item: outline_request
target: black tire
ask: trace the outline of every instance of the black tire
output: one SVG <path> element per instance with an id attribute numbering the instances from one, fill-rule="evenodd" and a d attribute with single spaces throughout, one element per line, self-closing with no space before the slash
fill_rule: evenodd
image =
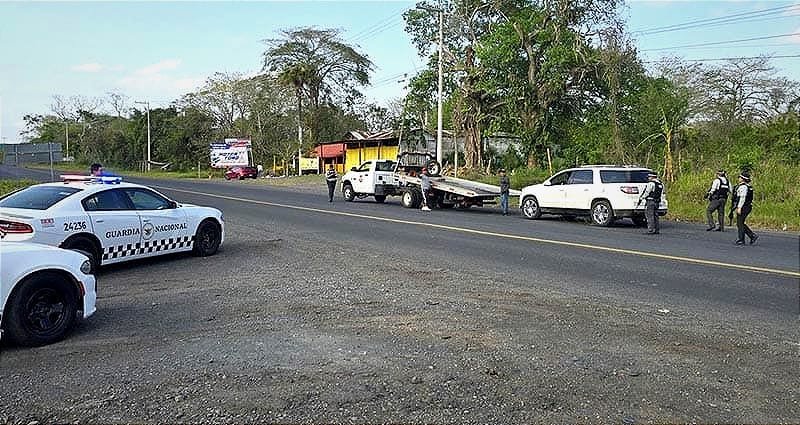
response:
<path id="1" fill-rule="evenodd" d="M 415 189 L 411 191 L 414 199 L 412 206 L 412 208 L 419 208 L 422 204 L 423 199 L 421 191 L 419 189 Z"/>
<path id="2" fill-rule="evenodd" d="M 24 346 L 40 346 L 50 344 L 63 339 L 74 323 L 78 309 L 78 300 L 75 287 L 66 277 L 57 273 L 43 272 L 32 275 L 20 283 L 9 300 L 4 321 L 4 328 L 10 338 L 17 343 Z"/>
<path id="3" fill-rule="evenodd" d="M 640 215 L 636 215 L 636 216 L 631 217 L 631 219 L 635 226 L 640 227 L 644 227 L 648 224 L 645 217 Z"/>
<path id="4" fill-rule="evenodd" d="M 374 197 L 376 202 L 379 203 L 384 203 L 386 199 L 386 195 L 375 195 Z"/>
<path id="5" fill-rule="evenodd" d="M 193 251 L 193 255 L 203 257 L 214 255 L 217 251 L 221 242 L 221 230 L 219 225 L 215 222 L 211 220 L 205 220 L 199 225 L 194 239 Z"/>
<path id="6" fill-rule="evenodd" d="M 536 219 L 540 218 L 542 213 L 536 197 L 532 196 L 528 196 L 523 199 L 521 208 L 524 216 L 529 219 Z"/>
<path id="7" fill-rule="evenodd" d="M 353 189 L 351 184 L 345 184 L 342 189 L 343 196 L 346 201 L 351 202 L 355 199 L 356 195 L 355 191 Z"/>
<path id="8" fill-rule="evenodd" d="M 442 209 L 446 209 L 453 208 L 454 204 L 450 203 L 445 203 L 443 198 L 438 198 L 436 204 L 438 208 Z"/>
<path id="9" fill-rule="evenodd" d="M 246 179 L 244 178 L 246 177 L 242 175 L 237 179 L 242 180 Z"/>
<path id="10" fill-rule="evenodd" d="M 590 215 L 592 223 L 596 225 L 605 227 L 610 225 L 614 220 L 614 213 L 612 208 L 608 201 L 602 200 L 593 203 Z"/>
<path id="11" fill-rule="evenodd" d="M 99 248 L 91 239 L 83 236 L 77 236 L 67 241 L 61 245 L 61 248 L 79 252 L 89 258 L 91 269 L 90 273 L 94 273 L 100 268 L 101 256 Z"/>
<path id="12" fill-rule="evenodd" d="M 427 162 L 426 167 L 428 170 L 429 175 L 434 176 L 439 176 L 441 173 L 442 169 L 441 165 L 438 161 L 434 160 L 431 160 Z"/>
<path id="13" fill-rule="evenodd" d="M 413 192 L 411 191 L 404 191 L 401 196 L 401 205 L 406 208 L 413 208 L 414 203 L 415 201 L 415 197 Z"/>

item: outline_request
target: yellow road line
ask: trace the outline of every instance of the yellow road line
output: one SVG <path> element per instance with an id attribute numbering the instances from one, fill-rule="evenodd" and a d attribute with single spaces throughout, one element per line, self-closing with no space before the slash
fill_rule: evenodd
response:
<path id="1" fill-rule="evenodd" d="M 579 243 L 546 239 L 471 229 L 459 227 L 373 216 L 337 211 L 283 204 L 215 194 L 173 188 L 161 186 L 150 186 L 161 189 L 197 195 L 213 197 L 223 199 L 298 210 L 395 223 L 422 226 L 433 228 L 487 236 L 528 241 L 617 253 L 697 264 L 714 266 L 794 277 L 800 277 L 800 272 L 729 263 L 724 262 L 640 251 Z"/>

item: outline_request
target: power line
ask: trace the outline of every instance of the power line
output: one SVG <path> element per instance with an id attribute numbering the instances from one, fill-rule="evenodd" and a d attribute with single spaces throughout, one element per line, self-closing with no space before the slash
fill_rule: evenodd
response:
<path id="1" fill-rule="evenodd" d="M 687 48 L 710 46 L 721 45 L 733 43 L 752 41 L 759 40 L 778 38 L 796 36 L 800 35 L 800 32 L 791 33 L 785 34 L 751 38 L 734 40 L 730 40 L 718 42 L 704 43 L 688 45 L 676 46 L 660 48 L 647 49 L 643 49 L 640 51 L 660 51 Z"/>
<path id="2" fill-rule="evenodd" d="M 757 59 L 765 56 L 750 56 L 751 57 L 731 57 L 711 58 L 689 59 L 681 59 L 681 61 L 690 62 L 723 61 L 736 60 Z M 793 58 L 800 58 L 800 55 L 778 55 L 776 56 L 766 56 L 766 57 L 770 59 Z M 643 63 L 655 63 L 662 62 L 659 60 L 651 60 L 647 61 L 643 61 Z"/>
<path id="3" fill-rule="evenodd" d="M 733 23 L 741 20 L 778 14 L 785 11 L 800 8 L 797 4 L 791 5 L 734 14 L 716 18 L 711 18 L 691 21 L 683 23 L 651 28 L 632 32 L 632 34 L 644 35 L 661 33 L 662 32 L 674 31 L 692 28 L 699 26 L 704 26 L 710 24 Z"/>

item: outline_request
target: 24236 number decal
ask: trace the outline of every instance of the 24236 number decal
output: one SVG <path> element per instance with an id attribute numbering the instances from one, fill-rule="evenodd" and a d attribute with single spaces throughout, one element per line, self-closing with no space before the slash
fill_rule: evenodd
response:
<path id="1" fill-rule="evenodd" d="M 87 228 L 87 224 L 84 220 L 80 222 L 65 222 L 64 225 L 64 232 L 73 231 L 86 230 Z"/>

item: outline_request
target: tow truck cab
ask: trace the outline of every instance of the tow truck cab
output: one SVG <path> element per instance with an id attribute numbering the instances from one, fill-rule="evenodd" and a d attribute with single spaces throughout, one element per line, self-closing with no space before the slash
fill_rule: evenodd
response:
<path id="1" fill-rule="evenodd" d="M 361 198 L 369 196 L 374 196 L 377 202 L 383 202 L 387 196 L 396 194 L 397 186 L 395 171 L 396 163 L 391 160 L 367 160 L 358 166 L 353 168 L 342 176 L 342 193 L 346 200 L 351 201 L 356 197 Z"/>

